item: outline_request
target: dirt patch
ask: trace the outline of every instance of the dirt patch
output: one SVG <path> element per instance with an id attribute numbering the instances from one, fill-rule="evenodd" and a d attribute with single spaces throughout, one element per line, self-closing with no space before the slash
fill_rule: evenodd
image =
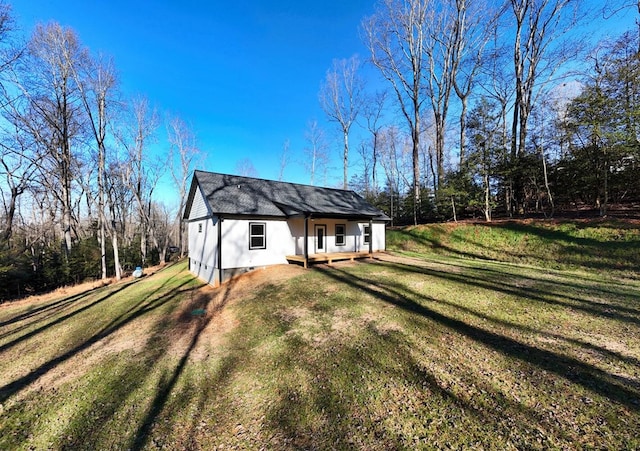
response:
<path id="1" fill-rule="evenodd" d="M 169 319 L 174 325 L 166 331 L 167 354 L 180 358 L 188 354 L 190 360 L 204 360 L 225 341 L 225 334 L 238 325 L 232 309 L 226 307 L 254 293 L 266 284 L 281 283 L 304 272 L 302 268 L 291 265 L 281 265 L 245 274 L 216 289 L 207 285 L 194 290 L 171 315 Z M 107 337 L 98 341 L 60 365 L 57 371 L 50 371 L 43 375 L 37 384 L 33 384 L 32 390 L 41 387 L 58 387 L 65 383 L 76 379 L 89 368 L 99 364 L 108 356 L 124 352 L 138 352 L 143 350 L 154 333 L 155 322 L 141 322 L 137 321 L 126 325 Z M 43 295 L 30 297 L 17 301 L 22 304 L 47 302 L 61 296 L 71 296 L 88 292 L 103 285 L 94 282 L 61 289 Z M 145 275 L 150 276 L 163 267 L 145 269 Z M 203 310 L 203 314 L 199 314 L 198 310 Z"/>
<path id="2" fill-rule="evenodd" d="M 294 277 L 304 273 L 305 269 L 295 265 L 275 265 L 262 269 L 258 269 L 239 276 L 218 287 L 205 286 L 194 292 L 189 301 L 185 302 L 173 316 L 177 326 L 172 332 L 174 346 L 172 346 L 171 352 L 182 356 L 191 343 L 195 336 L 196 342 L 190 353 L 190 359 L 198 361 L 205 359 L 224 342 L 225 335 L 236 326 L 238 322 L 229 306 L 247 297 L 252 296 L 263 287 L 274 284 L 279 285 Z"/>

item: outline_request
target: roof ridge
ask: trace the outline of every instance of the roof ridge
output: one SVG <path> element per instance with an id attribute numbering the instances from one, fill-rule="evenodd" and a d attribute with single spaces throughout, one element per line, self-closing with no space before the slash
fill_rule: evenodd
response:
<path id="1" fill-rule="evenodd" d="M 354 194 L 358 195 L 356 192 L 350 189 L 345 189 L 332 187 L 320 186 L 308 184 L 293 182 L 289 182 L 269 179 L 258 177 L 253 177 L 238 175 L 196 169 L 193 173 L 198 172 L 205 174 L 210 174 L 222 176 L 226 176 L 246 179 L 250 180 L 280 184 L 292 185 L 312 188 L 315 189 L 333 190 L 337 191 L 354 193 Z"/>
<path id="2" fill-rule="evenodd" d="M 195 170 L 193 180 L 203 189 L 202 193 L 211 211 L 222 214 L 286 217 L 290 217 L 301 213 L 319 215 L 336 215 L 340 217 L 352 217 L 379 218 L 386 220 L 385 214 L 354 191 L 301 184 L 199 170 Z M 190 199 L 195 195 L 195 185 L 191 184 Z"/>

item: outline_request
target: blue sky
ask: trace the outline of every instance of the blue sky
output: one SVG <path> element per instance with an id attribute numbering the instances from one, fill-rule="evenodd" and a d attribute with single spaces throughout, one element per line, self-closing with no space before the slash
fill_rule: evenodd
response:
<path id="1" fill-rule="evenodd" d="M 307 125 L 310 120 L 317 119 L 331 137 L 332 126 L 326 122 L 318 101 L 319 86 L 334 59 L 359 54 L 364 61 L 369 57 L 359 35 L 360 20 L 373 12 L 374 0 L 329 0 L 317 1 L 295 0 L 170 1 L 130 0 L 10 0 L 22 34 L 28 36 L 37 22 L 55 21 L 74 29 L 83 43 L 95 54 L 101 52 L 113 57 L 120 76 L 122 90 L 125 96 L 145 95 L 161 112 L 179 116 L 192 126 L 206 159 L 200 168 L 234 174 L 239 160 L 250 159 L 261 178 L 277 179 L 280 167 L 279 159 L 285 139 L 290 141 L 291 161 L 285 171 L 285 180 L 307 184 L 309 177 L 301 163 Z M 590 24 L 594 37 L 610 31 L 615 34 L 629 28 L 636 16 L 631 8 L 625 16 L 618 15 L 606 22 Z M 341 185 L 340 144 L 337 139 L 332 142 L 334 176 L 327 181 L 331 185 Z M 163 153 L 168 149 L 165 130 L 160 130 L 156 152 Z M 358 168 L 354 157 L 350 175 Z M 592 5 L 601 5 L 601 0 L 589 0 Z"/>
<path id="2" fill-rule="evenodd" d="M 285 180 L 307 183 L 309 178 L 299 162 L 308 121 L 315 118 L 322 122 L 325 118 L 318 101 L 319 86 L 334 58 L 347 58 L 356 53 L 367 58 L 358 33 L 361 18 L 373 12 L 373 1 L 363 0 L 309 2 L 297 0 L 259 1 L 253 0 L 207 1 L 67 0 L 9 0 L 22 32 L 28 36 L 36 23 L 54 20 L 75 30 L 81 40 L 94 54 L 100 52 L 112 56 L 120 75 L 122 89 L 126 96 L 145 95 L 161 111 L 179 116 L 193 127 L 200 147 L 207 156 L 205 169 L 234 173 L 238 161 L 249 158 L 262 178 L 278 178 L 279 158 L 285 140 L 290 139 L 292 160 L 285 170 Z M 158 147 L 167 147 L 164 131 L 160 131 Z M 338 169 L 335 183 L 340 182 Z"/>

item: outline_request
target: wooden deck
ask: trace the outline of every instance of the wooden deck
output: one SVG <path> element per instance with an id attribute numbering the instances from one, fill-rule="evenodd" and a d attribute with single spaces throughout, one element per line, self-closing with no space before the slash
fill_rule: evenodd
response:
<path id="1" fill-rule="evenodd" d="M 366 252 L 341 252 L 339 253 L 327 253 L 309 254 L 308 259 L 308 264 L 321 263 L 326 263 L 331 264 L 335 261 L 349 260 L 353 261 L 356 259 L 371 258 L 373 254 Z M 285 258 L 290 262 L 294 262 L 301 263 L 306 267 L 304 255 L 290 255 Z"/>

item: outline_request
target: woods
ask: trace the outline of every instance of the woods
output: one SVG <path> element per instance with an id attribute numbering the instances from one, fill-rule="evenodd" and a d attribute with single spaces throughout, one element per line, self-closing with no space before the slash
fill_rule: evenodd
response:
<path id="1" fill-rule="evenodd" d="M 637 7 L 631 2 L 610 2 L 593 9 L 587 1 L 545 0 L 510 0 L 497 5 L 479 0 L 379 0 L 373 15 L 362 20 L 363 38 L 372 64 L 391 98 L 375 136 L 367 138 L 368 155 L 363 158 L 361 176 L 352 178 L 350 187 L 366 195 L 393 218 L 395 224 L 412 224 L 472 217 L 490 221 L 494 215 L 504 217 L 543 216 L 594 209 L 604 216 L 612 203 L 631 208 L 640 200 L 638 185 L 638 99 L 637 95 L 638 29 L 623 30 L 596 43 L 581 34 L 581 29 L 588 21 L 602 21 L 613 12 Z M 380 160 L 382 168 L 376 183 L 368 162 Z"/>
<path id="2" fill-rule="evenodd" d="M 84 46 L 75 32 L 54 22 L 38 25 L 24 46 L 12 33 L 11 10 L 9 4 L 2 4 L 2 90 L 0 138 L 0 188 L 3 203 L 0 251 L 0 298 L 4 299 L 91 279 L 120 278 L 135 267 L 164 262 L 170 245 L 182 250 L 184 240 L 179 218 L 169 212 L 170 207 L 158 200 L 154 194 L 159 179 L 165 172 L 169 162 L 152 151 L 153 140 L 157 139 L 159 121 L 156 113 L 146 100 L 125 98 L 119 88 L 117 68 L 109 57 L 93 54 Z M 180 169 L 172 172 L 183 191 L 197 147 L 194 141 L 187 147 L 176 139 L 185 139 L 190 132 L 185 123 L 177 130 L 175 118 L 168 138 L 181 160 Z"/>
<path id="3" fill-rule="evenodd" d="M 588 214 L 610 215 L 613 208 L 636 209 L 640 200 L 639 88 L 640 64 L 638 25 L 595 41 L 581 33 L 586 23 L 603 23 L 619 11 L 637 11 L 638 3 L 617 0 L 594 6 L 583 0 L 507 0 L 498 4 L 481 0 L 378 0 L 358 28 L 365 54 L 336 57 L 326 72 L 310 82 L 319 85 L 317 108 L 325 115 L 325 121 L 309 120 L 297 146 L 287 137 L 278 162 L 281 181 L 287 165 L 294 160 L 312 183 L 353 189 L 390 216 L 392 226 L 469 218 L 484 219 Z M 37 25 L 28 36 L 22 36 L 15 25 L 10 4 L 0 3 L 0 287 L 1 300 L 89 279 L 121 278 L 134 268 L 164 262 L 173 253 L 184 257 L 187 236 L 180 220 L 188 179 L 202 153 L 190 121 L 161 111 L 143 95 L 123 92 L 116 61 L 85 46 L 74 30 L 54 22 Z M 236 166 L 236 172 L 257 177 L 260 166 L 245 157 Z M 160 193 L 163 178 L 172 181 L 173 200 Z"/>

